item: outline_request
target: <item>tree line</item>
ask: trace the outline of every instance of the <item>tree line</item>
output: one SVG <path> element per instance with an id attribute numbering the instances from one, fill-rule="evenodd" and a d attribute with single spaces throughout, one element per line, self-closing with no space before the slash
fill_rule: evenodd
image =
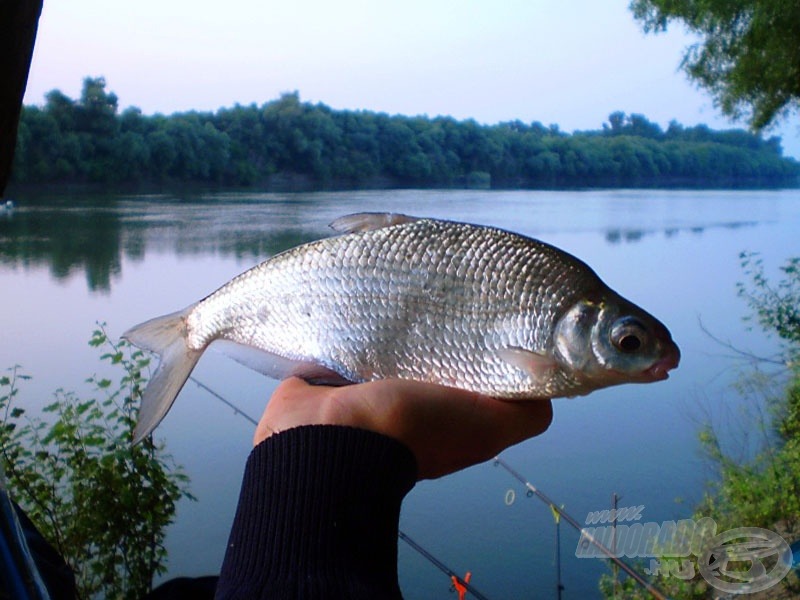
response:
<path id="1" fill-rule="evenodd" d="M 693 82 L 710 93 L 716 106 L 725 114 L 734 118 L 746 118 L 752 128 L 759 130 L 797 113 L 800 107 L 800 4 L 795 0 L 675 0 L 631 0 L 629 8 L 646 33 L 664 32 L 675 23 L 699 40 L 685 49 L 680 67 Z"/>
<path id="2" fill-rule="evenodd" d="M 134 106 L 119 112 L 117 95 L 107 91 L 104 78 L 86 78 L 78 101 L 55 89 L 47 94 L 43 106 L 25 106 L 22 110 L 12 180 L 18 183 L 78 183 L 154 185 L 191 183 L 233 186 L 304 187 L 518 187 L 795 185 L 800 177 L 800 162 L 782 156 L 779 137 L 766 138 L 740 129 L 716 131 L 702 125 L 687 128 L 674 121 L 665 130 L 642 115 L 614 112 L 600 130 L 564 133 L 555 125 L 515 121 L 489 125 L 449 117 L 401 116 L 365 111 L 334 110 L 323 104 L 303 103 L 296 91 L 259 106 L 254 104 L 203 112 L 145 115 Z"/>

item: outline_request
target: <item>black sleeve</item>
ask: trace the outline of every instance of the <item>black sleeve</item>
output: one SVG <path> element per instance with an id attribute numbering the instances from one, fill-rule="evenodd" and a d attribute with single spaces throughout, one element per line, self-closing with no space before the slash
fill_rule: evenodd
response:
<path id="1" fill-rule="evenodd" d="M 271 436 L 252 451 L 246 467 L 238 506 L 217 589 L 217 599 L 254 599 L 401 598 L 397 576 L 397 538 L 401 501 L 416 482 L 416 461 L 410 450 L 398 441 L 376 433 L 347 427 L 318 425 L 299 427 Z"/>

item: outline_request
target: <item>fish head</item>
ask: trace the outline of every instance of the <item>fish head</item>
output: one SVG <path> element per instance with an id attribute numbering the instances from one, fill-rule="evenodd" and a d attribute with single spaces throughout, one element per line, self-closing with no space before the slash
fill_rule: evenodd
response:
<path id="1" fill-rule="evenodd" d="M 635 382 L 645 383 L 666 379 L 670 370 L 677 367 L 680 359 L 680 352 L 666 327 L 654 317 L 639 307 L 609 291 L 595 299 L 582 299 L 569 308 L 558 321 L 554 330 L 555 352 L 559 362 L 576 376 L 588 390 L 624 383 Z"/>

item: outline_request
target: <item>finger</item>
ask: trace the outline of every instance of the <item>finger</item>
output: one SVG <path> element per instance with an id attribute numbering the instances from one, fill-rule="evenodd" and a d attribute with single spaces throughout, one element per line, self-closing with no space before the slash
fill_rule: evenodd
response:
<path id="1" fill-rule="evenodd" d="M 522 432 L 539 429 L 539 434 L 547 428 L 552 420 L 552 404 L 551 399 L 538 399 L 521 401 L 517 400 L 511 401 L 502 399 L 498 399 L 501 404 L 495 411 L 498 418 L 506 420 L 510 422 L 516 422 L 516 429 Z"/>
<path id="2" fill-rule="evenodd" d="M 504 402 L 508 411 L 504 418 L 508 426 L 508 446 L 512 445 L 541 434 L 549 428 L 553 419 L 552 402 L 548 399 L 520 402 Z"/>
<path id="3" fill-rule="evenodd" d="M 476 452 L 484 454 L 484 458 L 490 458 L 511 446 L 541 434 L 549 428 L 553 417 L 552 405 L 549 399 L 521 402 L 482 397 L 474 402 L 472 425 L 476 442 L 472 447 Z M 480 439 L 484 443 L 477 443 Z"/>

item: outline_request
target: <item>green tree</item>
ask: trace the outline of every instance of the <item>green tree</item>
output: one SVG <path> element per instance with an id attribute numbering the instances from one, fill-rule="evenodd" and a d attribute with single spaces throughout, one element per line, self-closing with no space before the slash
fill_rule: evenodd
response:
<path id="1" fill-rule="evenodd" d="M 218 129 L 228 135 L 230 141 L 230 161 L 226 168 L 226 175 L 235 185 L 253 185 L 262 180 L 274 170 L 269 161 L 263 149 L 265 144 L 264 137 L 264 127 L 260 113 L 255 104 L 245 107 L 237 104 L 233 109 L 221 109 L 216 115 L 215 122 Z"/>
<path id="2" fill-rule="evenodd" d="M 672 121 L 666 132 L 640 114 L 612 113 L 602 130 L 564 133 L 557 126 L 516 122 L 487 125 L 445 117 L 410 117 L 362 111 L 336 111 L 324 105 L 302 102 L 296 91 L 260 106 L 237 106 L 212 113 L 191 112 L 146 116 L 134 107 L 119 113 L 117 96 L 106 91 L 103 78 L 86 78 L 79 102 L 55 90 L 49 93 L 44 107 L 26 107 L 22 114 L 16 157 L 16 181 L 26 183 L 201 183 L 245 185 L 311 185 L 317 187 L 359 187 L 364 185 L 517 187 L 666 185 L 681 184 L 708 185 L 791 185 L 797 181 L 800 164 L 781 155 L 780 140 L 740 130 L 717 132 L 703 125 L 685 128 Z"/>
<path id="3" fill-rule="evenodd" d="M 665 31 L 670 22 L 678 21 L 703 39 L 700 44 L 689 46 L 683 58 L 682 67 L 691 79 L 710 91 L 723 113 L 735 118 L 746 117 L 754 129 L 759 130 L 792 112 L 796 112 L 800 106 L 800 3 L 795 0 L 639 0 L 633 0 L 629 6 L 647 33 Z"/>
<path id="4" fill-rule="evenodd" d="M 178 499 L 189 496 L 187 477 L 160 445 L 156 445 L 149 439 L 134 447 L 131 443 L 136 413 L 144 383 L 143 372 L 149 362 L 140 351 L 111 343 L 101 328 L 93 333 L 90 345 L 106 350 L 102 358 L 122 368 L 119 381 L 93 376 L 88 381 L 94 385 L 96 397 L 85 399 L 68 392 L 58 391 L 54 402 L 43 410 L 54 418 L 50 422 L 26 415 L 25 409 L 14 405 L 20 382 L 29 379 L 16 368 L 0 378 L 0 455 L 11 493 L 45 537 L 66 561 L 75 574 L 79 598 L 139 599 L 151 589 L 154 576 L 165 571 L 167 553 L 163 544 L 167 527 L 173 520 Z"/>
<path id="5" fill-rule="evenodd" d="M 117 132 L 118 126 L 116 116 L 118 105 L 118 99 L 116 95 L 105 91 L 106 82 L 103 77 L 93 78 L 87 76 L 84 81 L 80 100 L 78 106 L 77 120 L 79 129 L 99 135 L 112 135 Z"/>
<path id="6" fill-rule="evenodd" d="M 51 115 L 56 121 L 62 131 L 66 131 L 73 130 L 76 125 L 76 114 L 77 114 L 75 101 L 70 98 L 56 88 L 45 95 L 45 111 Z"/>

